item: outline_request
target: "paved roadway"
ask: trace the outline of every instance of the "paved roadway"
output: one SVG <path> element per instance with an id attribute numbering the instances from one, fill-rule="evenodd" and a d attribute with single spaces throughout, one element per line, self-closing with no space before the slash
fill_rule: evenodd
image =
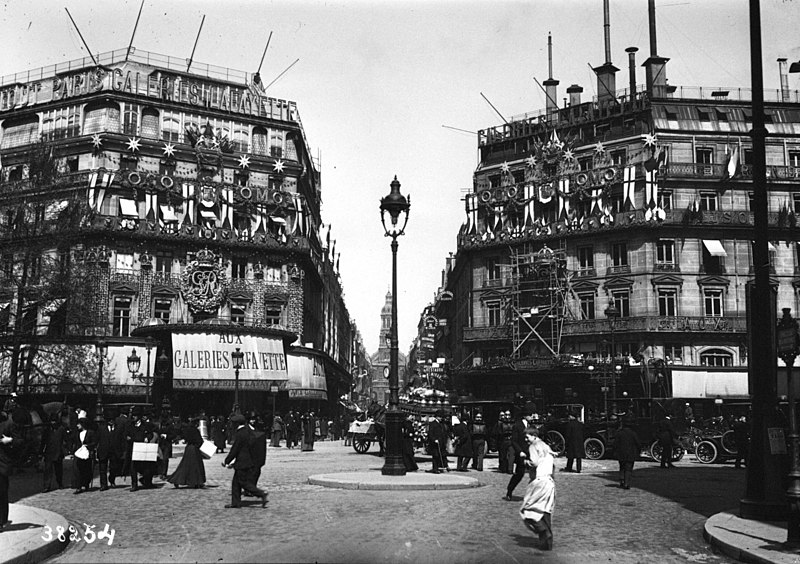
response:
<path id="1" fill-rule="evenodd" d="M 334 562 L 375 563 L 583 562 L 687 562 L 709 564 L 732 562 L 726 557 L 715 553 L 702 539 L 702 526 L 710 515 L 736 507 L 744 486 L 744 472 L 729 465 L 701 465 L 688 455 L 674 470 L 662 470 L 654 462 L 637 462 L 632 490 L 617 489 L 616 461 L 585 461 L 583 474 L 558 473 L 556 507 L 553 521 L 555 545 L 552 553 L 542 552 L 517 515 L 526 480 L 517 489 L 513 503 L 502 500 L 508 476 L 496 472 L 497 458 L 488 459 L 485 472 L 465 474 L 478 477 L 486 486 L 469 490 L 397 492 L 331 489 L 307 484 L 309 474 L 379 469 L 383 460 L 371 454 L 360 455 L 340 442 L 320 442 L 314 452 L 271 448 L 260 484 L 270 490 L 270 502 L 264 510 L 258 502 L 239 510 L 222 508 L 229 500 L 229 482 L 233 471 L 220 467 L 221 454 L 206 462 L 207 488 L 200 490 L 176 490 L 170 485 L 132 493 L 125 488 L 75 495 L 69 489 L 37 494 L 41 474 L 27 473 L 12 477 L 12 501 L 55 511 L 82 528 L 85 522 L 102 528 L 108 522 L 115 531 L 114 544 L 75 542 L 50 562 Z M 423 469 L 430 468 L 429 459 L 419 459 Z"/>

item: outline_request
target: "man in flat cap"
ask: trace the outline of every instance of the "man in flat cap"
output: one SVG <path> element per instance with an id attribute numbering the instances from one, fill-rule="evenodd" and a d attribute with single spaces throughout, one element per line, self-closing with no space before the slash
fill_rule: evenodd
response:
<path id="1" fill-rule="evenodd" d="M 222 466 L 234 468 L 234 475 L 232 481 L 231 503 L 226 505 L 225 508 L 241 508 L 241 495 L 243 489 L 252 495 L 261 498 L 263 508 L 267 504 L 267 494 L 253 483 L 255 458 L 251 452 L 251 446 L 253 442 L 252 431 L 243 415 L 237 414 L 231 417 L 231 422 L 235 429 L 232 446 Z"/>

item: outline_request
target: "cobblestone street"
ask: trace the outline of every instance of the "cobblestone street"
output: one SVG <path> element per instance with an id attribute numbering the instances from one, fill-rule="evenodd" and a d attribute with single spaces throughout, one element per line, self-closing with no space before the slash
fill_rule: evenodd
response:
<path id="1" fill-rule="evenodd" d="M 583 474 L 557 473 L 557 503 L 553 520 L 555 544 L 552 554 L 537 550 L 537 542 L 517 515 L 526 480 L 516 489 L 514 502 L 503 501 L 508 476 L 496 472 L 497 458 L 488 459 L 485 472 L 464 474 L 479 478 L 484 487 L 452 491 L 373 491 L 332 489 L 307 484 L 309 474 L 379 469 L 383 460 L 372 454 L 360 455 L 340 442 L 321 442 L 313 453 L 281 448 L 271 449 L 259 484 L 270 491 L 270 501 L 265 510 L 256 502 L 240 510 L 223 509 L 230 499 L 230 481 L 233 471 L 221 467 L 222 454 L 206 462 L 207 488 L 200 490 L 175 489 L 169 484 L 131 494 L 126 486 L 103 492 L 95 491 L 77 496 L 69 489 L 37 494 L 41 476 L 30 471 L 12 477 L 12 500 L 60 513 L 75 525 L 94 524 L 101 530 L 107 522 L 116 532 L 112 547 L 105 542 L 74 542 L 51 562 L 257 562 L 531 562 L 731 562 L 725 557 L 714 553 L 701 536 L 705 519 L 720 511 L 736 507 L 744 485 L 744 472 L 729 465 L 701 465 L 688 455 L 674 470 L 663 470 L 651 461 L 637 462 L 632 490 L 617 489 L 616 461 L 585 461 Z M 430 468 L 428 459 L 420 457 L 421 470 Z"/>

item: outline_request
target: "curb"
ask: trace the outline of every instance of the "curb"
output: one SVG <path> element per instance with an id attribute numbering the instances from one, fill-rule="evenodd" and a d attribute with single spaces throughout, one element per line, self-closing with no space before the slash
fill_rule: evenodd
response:
<path id="1" fill-rule="evenodd" d="M 778 549 L 768 549 L 757 545 L 767 543 L 781 544 L 773 531 L 779 528 L 771 524 L 754 521 L 750 521 L 747 527 L 748 531 L 738 531 L 744 527 L 739 523 L 740 518 L 732 512 L 721 512 L 707 519 L 704 525 L 703 532 L 704 540 L 727 556 L 749 564 L 779 564 L 800 563 L 800 554 Z M 753 528 L 753 523 L 758 523 L 757 528 Z"/>
<path id="2" fill-rule="evenodd" d="M 341 489 L 360 490 L 406 491 L 415 490 L 421 491 L 467 489 L 480 487 L 482 485 L 477 479 L 458 476 L 440 475 L 436 478 L 410 473 L 403 476 L 384 476 L 375 472 L 351 472 L 345 473 L 312 475 L 308 479 L 309 484 Z"/>
<path id="3" fill-rule="evenodd" d="M 9 504 L 9 516 L 12 525 L 16 523 L 26 523 L 37 526 L 30 528 L 31 534 L 23 535 L 6 531 L 0 534 L 0 551 L 3 555 L 0 559 L 0 564 L 35 564 L 63 551 L 67 546 L 69 541 L 60 542 L 56 537 L 49 541 L 43 540 L 44 530 L 45 525 L 50 526 L 53 531 L 59 526 L 66 530 L 70 526 L 64 517 L 53 512 L 38 508 L 17 504 Z"/>

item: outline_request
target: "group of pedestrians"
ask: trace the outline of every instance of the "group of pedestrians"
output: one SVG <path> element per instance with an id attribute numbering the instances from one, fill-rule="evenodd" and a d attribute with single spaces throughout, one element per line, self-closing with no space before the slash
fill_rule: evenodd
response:
<path id="1" fill-rule="evenodd" d="M 447 424 L 447 417 L 445 411 L 438 411 L 428 424 L 427 437 L 427 447 L 432 456 L 432 466 L 431 473 L 440 473 L 449 469 L 449 463 L 447 459 L 449 441 L 457 460 L 455 471 L 467 472 L 470 468 L 477 471 L 483 471 L 483 462 L 487 452 L 487 446 L 488 430 L 481 413 L 476 414 L 472 422 L 467 419 L 461 420 L 456 415 L 449 418 L 449 428 Z M 413 441 L 410 446 L 413 452 Z"/>

